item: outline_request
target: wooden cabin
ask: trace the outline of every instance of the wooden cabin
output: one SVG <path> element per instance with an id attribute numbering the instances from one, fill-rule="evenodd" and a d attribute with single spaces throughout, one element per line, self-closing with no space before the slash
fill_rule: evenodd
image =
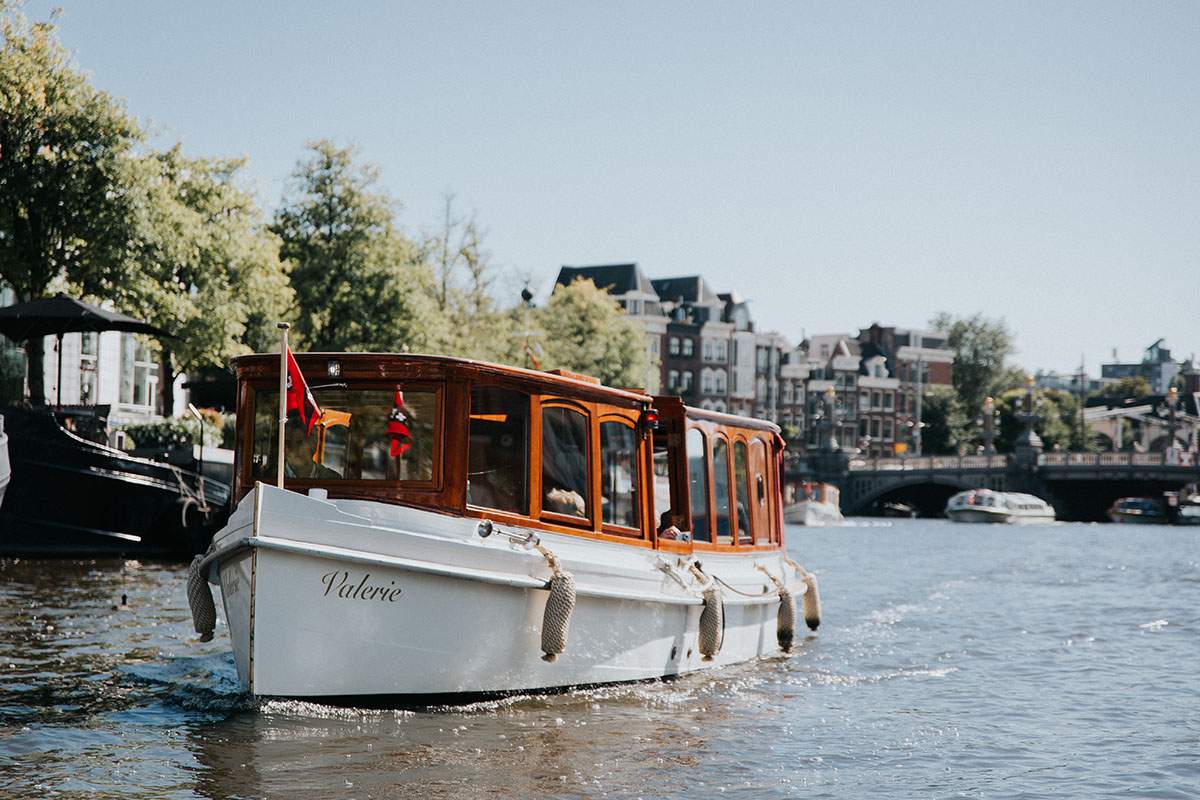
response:
<path id="1" fill-rule="evenodd" d="M 295 357 L 323 413 L 308 429 L 292 411 L 285 433 L 285 488 L 303 492 L 316 487 L 327 491 L 330 498 L 353 498 L 401 504 L 495 522 L 677 552 L 773 550 L 783 546 L 779 429 L 772 423 L 685 407 L 678 397 L 653 397 L 639 392 L 606 387 L 588 376 L 528 370 L 448 357 L 418 355 L 313 353 Z M 234 493 L 238 501 L 259 481 L 273 484 L 276 475 L 279 366 L 278 355 L 255 355 L 234 359 L 238 382 L 238 435 Z"/>

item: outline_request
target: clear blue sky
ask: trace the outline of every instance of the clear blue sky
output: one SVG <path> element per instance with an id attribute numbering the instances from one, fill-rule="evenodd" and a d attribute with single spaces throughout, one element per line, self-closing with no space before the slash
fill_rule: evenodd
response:
<path id="1" fill-rule="evenodd" d="M 1073 370 L 1083 353 L 1091 370 L 1116 347 L 1125 360 L 1162 335 L 1179 356 L 1200 351 L 1200 3 L 1186 2 L 648 4 L 607 2 L 557 4 L 191 3 L 62 0 L 26 6 L 34 18 L 61 4 L 61 37 L 100 86 L 127 100 L 130 110 L 195 155 L 246 155 L 261 201 L 272 208 L 306 140 L 319 136 L 357 145 L 405 205 L 402 221 L 410 230 L 432 225 L 447 189 L 480 215 L 497 264 L 533 273 L 547 291 L 560 265 L 635 260 L 653 277 L 695 273 L 750 299 L 759 325 L 789 334 L 853 331 L 874 321 L 919 327 L 937 310 L 1004 316 L 1017 333 L 1019 364 Z"/>

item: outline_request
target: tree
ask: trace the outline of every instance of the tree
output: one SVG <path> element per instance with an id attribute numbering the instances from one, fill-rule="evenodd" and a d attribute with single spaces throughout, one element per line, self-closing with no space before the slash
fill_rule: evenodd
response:
<path id="1" fill-rule="evenodd" d="M 542 332 L 545 355 L 543 366 L 547 368 L 560 368 L 597 377 L 607 385 L 632 387 L 644 385 L 651 368 L 644 333 L 607 292 L 596 287 L 591 280 L 579 278 L 569 285 L 556 287 L 548 303 L 537 311 L 535 320 Z"/>
<path id="2" fill-rule="evenodd" d="M 950 387 L 939 385 L 929 385 L 923 390 L 922 419 L 924 426 L 922 433 L 922 450 L 925 454 L 936 455 L 958 454 L 970 448 L 972 444 L 968 417 L 955 391 Z"/>
<path id="3" fill-rule="evenodd" d="M 173 379 L 182 372 L 224 364 L 235 355 L 270 349 L 275 343 L 275 323 L 285 317 L 294 297 L 279 257 L 279 240 L 264 227 L 264 218 L 250 194 L 236 185 L 244 160 L 190 159 L 177 146 L 165 152 L 148 154 L 137 161 L 135 236 L 129 251 L 129 280 L 114 296 L 121 306 L 174 335 L 160 342 L 159 361 L 163 374 L 159 384 L 161 409 L 170 415 Z"/>
<path id="4" fill-rule="evenodd" d="M 425 238 L 422 249 L 431 265 L 435 280 L 434 301 L 447 323 L 441 349 L 448 354 L 462 357 L 513 363 L 522 359 L 522 353 L 514 347 L 520 309 L 507 309 L 496 302 L 492 292 L 497 275 L 484 244 L 485 235 L 474 214 L 465 217 L 454 210 L 454 194 L 444 196 L 444 214 L 441 227 L 437 234 Z"/>
<path id="5" fill-rule="evenodd" d="M 1099 393 L 1102 397 L 1117 398 L 1139 398 L 1149 396 L 1152 392 L 1149 382 L 1144 376 L 1128 376 L 1103 386 Z"/>
<path id="6" fill-rule="evenodd" d="M 953 384 L 963 407 L 972 413 L 978 413 L 986 396 L 996 396 L 1010 377 L 1006 371 L 1006 360 L 1015 350 L 1011 334 L 1003 319 L 993 320 L 978 314 L 963 318 L 955 318 L 945 312 L 932 319 L 932 327 L 947 334 L 948 347 L 954 351 Z"/>
<path id="7" fill-rule="evenodd" d="M 433 301 L 434 279 L 419 247 L 396 231 L 394 219 L 396 202 L 377 187 L 378 169 L 370 164 L 355 164 L 355 151 L 323 139 L 308 143 L 308 157 L 299 162 L 271 229 L 282 239 L 281 256 L 291 264 L 291 282 L 296 294 L 296 330 L 305 347 L 315 351 L 375 350 L 389 352 L 430 350 L 446 340 L 446 326 Z"/>
<path id="8" fill-rule="evenodd" d="M 129 239 L 130 203 L 126 157 L 141 136 L 139 126 L 113 98 L 93 87 L 58 41 L 53 23 L 32 23 L 5 3 L 0 3 L 0 278 L 13 288 L 20 302 L 44 297 L 53 280 L 63 278 L 86 293 L 103 297 L 122 282 L 123 255 Z M 29 384 L 34 403 L 44 402 L 43 341 L 35 338 L 27 343 Z"/>

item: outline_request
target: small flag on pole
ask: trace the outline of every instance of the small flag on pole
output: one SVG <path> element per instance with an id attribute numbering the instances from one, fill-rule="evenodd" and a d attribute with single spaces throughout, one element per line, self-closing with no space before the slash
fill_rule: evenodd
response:
<path id="1" fill-rule="evenodd" d="M 306 426 L 306 435 L 310 435 L 313 427 L 321 416 L 322 411 L 305 381 L 292 352 L 289 346 L 287 350 L 286 411 L 297 411 L 301 421 Z"/>

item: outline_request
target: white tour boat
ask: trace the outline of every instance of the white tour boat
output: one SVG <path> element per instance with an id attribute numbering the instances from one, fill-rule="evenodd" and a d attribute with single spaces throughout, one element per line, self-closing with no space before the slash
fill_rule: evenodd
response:
<path id="1" fill-rule="evenodd" d="M 797 638 L 796 603 L 801 599 L 805 622 L 815 630 L 819 617 L 815 578 L 787 556 L 783 540 L 779 432 L 772 423 L 687 408 L 677 399 L 608 388 L 584 376 L 533 371 L 429 355 L 300 354 L 295 357 L 301 390 L 311 384 L 312 418 L 302 425 L 303 400 L 279 436 L 280 358 L 260 355 L 235 359 L 239 401 L 233 513 L 207 553 L 193 561 L 188 588 L 197 633 L 211 637 L 216 617 L 209 583 L 219 584 L 239 680 L 254 695 L 407 704 L 460 701 L 471 697 L 660 678 L 788 652 Z M 284 451 L 283 487 L 275 486 L 280 448 Z"/>
<path id="2" fill-rule="evenodd" d="M 837 487 L 826 483 L 805 482 L 801 484 L 794 502 L 784 507 L 784 519 L 787 523 L 808 526 L 819 526 L 836 525 L 844 520 L 840 508 L 840 492 Z"/>
<path id="3" fill-rule="evenodd" d="M 957 522 L 999 523 L 1050 522 L 1055 520 L 1055 509 L 1040 498 L 1029 494 L 1013 492 L 1003 492 L 986 489 L 974 489 L 957 493 L 949 499 L 945 511 L 946 517 Z"/>

